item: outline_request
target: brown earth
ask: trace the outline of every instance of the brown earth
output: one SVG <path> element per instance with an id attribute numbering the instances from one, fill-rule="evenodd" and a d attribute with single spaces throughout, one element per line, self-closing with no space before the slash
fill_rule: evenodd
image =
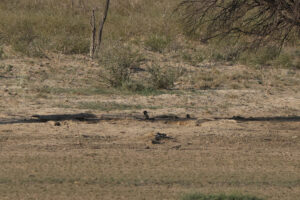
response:
<path id="1" fill-rule="evenodd" d="M 180 199 L 182 194 L 194 192 L 209 193 L 238 193 L 254 195 L 262 198 L 276 200 L 294 200 L 300 197 L 300 115 L 299 70 L 270 68 L 263 71 L 241 66 L 220 66 L 216 68 L 224 74 L 236 74 L 243 75 L 247 70 L 249 78 L 245 77 L 220 80 L 228 85 L 215 89 L 189 89 L 198 87 L 184 77 L 176 85 L 176 90 L 157 95 L 141 95 L 106 89 L 98 89 L 97 77 L 100 72 L 97 64 L 83 57 L 54 55 L 51 59 L 9 59 L 0 61 L 0 199 Z M 184 117 L 187 113 L 198 119 L 184 122 L 142 121 L 130 119 L 90 122 L 66 120 L 56 124 L 52 121 L 41 123 L 24 123 L 13 121 L 17 119 L 30 119 L 33 114 L 66 114 L 90 112 L 98 116 L 105 114 L 114 114 L 141 115 L 143 110 L 148 110 L 151 116 L 162 114 L 174 114 Z M 161 144 L 151 144 L 156 132 L 164 133 L 173 138 L 164 140 Z M 267 117 L 261 121 L 243 121 L 217 118 L 230 118 L 234 116 L 253 117 Z M 207 72 L 212 69 L 186 66 L 189 72 Z M 255 73 L 264 78 L 262 84 L 255 80 Z M 283 120 L 268 120 L 268 117 L 282 117 Z M 294 120 L 288 120 L 288 116 L 295 116 Z M 241 86 L 237 89 L 230 84 Z"/>

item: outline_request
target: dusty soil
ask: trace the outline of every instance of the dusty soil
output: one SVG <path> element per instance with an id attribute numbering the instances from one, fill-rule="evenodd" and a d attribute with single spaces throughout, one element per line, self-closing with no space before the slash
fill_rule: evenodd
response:
<path id="1" fill-rule="evenodd" d="M 139 95 L 106 90 L 94 90 L 98 87 L 97 76 L 99 68 L 94 62 L 82 57 L 61 57 L 57 56 L 49 59 L 9 59 L 0 61 L 0 130 L 0 199 L 180 199 L 182 194 L 194 192 L 209 193 L 238 193 L 255 195 L 262 198 L 276 200 L 294 200 L 300 197 L 300 115 L 299 70 L 277 69 L 267 70 L 263 73 L 264 83 L 257 83 L 253 80 L 249 81 L 249 85 L 238 89 L 227 87 L 203 90 L 199 89 L 191 90 L 191 85 L 177 85 L 177 90 L 165 92 L 159 95 Z M 12 123 L 17 119 L 30 119 L 33 114 L 60 114 L 89 112 L 99 116 L 103 114 L 131 114 L 141 115 L 146 108 L 151 116 L 162 114 L 175 114 L 182 117 L 188 114 L 198 119 L 184 122 L 142 121 L 130 119 L 90 122 L 66 120 L 56 124 L 52 121 L 41 123 Z M 261 121 L 242 121 L 214 118 L 230 118 L 234 116 L 253 117 L 267 117 Z M 159 144 L 151 144 L 157 132 L 164 133 L 173 138 L 164 140 Z M 251 70 L 240 66 L 221 66 L 219 70 L 229 74 L 240 69 Z M 277 116 L 288 119 L 289 116 L 295 116 L 295 120 L 267 120 Z M 274 74 L 278 75 L 280 79 L 274 79 Z M 195 68 L 191 70 L 209 70 Z"/>

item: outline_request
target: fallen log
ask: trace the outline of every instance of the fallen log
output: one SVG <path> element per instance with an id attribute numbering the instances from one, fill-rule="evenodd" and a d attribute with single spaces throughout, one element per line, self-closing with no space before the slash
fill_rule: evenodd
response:
<path id="1" fill-rule="evenodd" d="M 95 119 L 97 119 L 97 116 L 93 114 L 85 113 L 80 113 L 78 114 L 67 114 L 49 115 L 32 115 L 33 118 L 37 118 L 39 120 L 43 122 L 52 121 L 59 121 L 70 120 L 87 121 Z"/>

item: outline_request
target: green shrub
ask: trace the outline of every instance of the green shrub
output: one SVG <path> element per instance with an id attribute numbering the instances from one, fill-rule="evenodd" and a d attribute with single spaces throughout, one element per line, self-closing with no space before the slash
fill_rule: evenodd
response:
<path id="1" fill-rule="evenodd" d="M 3 59 L 5 55 L 4 53 L 3 46 L 0 45 L 0 59 Z"/>
<path id="2" fill-rule="evenodd" d="M 192 53 L 186 52 L 185 52 L 186 51 L 182 52 L 181 57 L 184 61 L 190 63 L 192 65 L 196 65 L 203 62 L 205 59 L 205 55 L 201 53 L 203 52 Z"/>
<path id="3" fill-rule="evenodd" d="M 14 34 L 10 36 L 10 41 L 14 50 L 22 53 L 28 56 L 38 57 L 42 57 L 44 55 L 43 54 L 40 43 L 39 36 L 34 29 L 34 25 L 32 21 L 25 19 L 20 21 L 16 21 L 9 29 L 13 29 L 9 31 L 9 33 Z"/>
<path id="4" fill-rule="evenodd" d="M 223 194 L 217 195 L 206 195 L 197 193 L 195 194 L 190 194 L 186 195 L 181 199 L 184 200 L 262 200 L 261 198 L 253 197 L 255 196 L 241 195 L 227 195 Z"/>
<path id="5" fill-rule="evenodd" d="M 279 53 L 279 49 L 275 47 L 266 47 L 262 49 L 260 49 L 256 52 L 245 52 L 241 55 L 239 59 L 241 63 L 254 66 L 264 66 L 271 65 L 274 60 L 278 57 Z"/>
<path id="6" fill-rule="evenodd" d="M 51 22 L 51 26 L 58 32 L 52 45 L 54 50 L 61 52 L 65 54 L 87 54 L 89 51 L 90 43 L 89 26 L 81 19 L 77 17 L 72 18 L 71 16 L 66 16 L 65 19 L 54 18 L 50 18 Z M 46 36 L 49 37 L 54 37 L 52 36 Z M 48 31 L 52 32 L 52 30 Z"/>
<path id="7" fill-rule="evenodd" d="M 293 61 L 292 56 L 284 53 L 282 54 L 280 54 L 278 58 L 275 61 L 275 63 L 277 66 L 289 68 L 289 67 L 293 67 L 294 65 L 293 66 Z"/>
<path id="8" fill-rule="evenodd" d="M 57 40 L 61 42 L 57 42 L 57 46 L 56 50 L 61 52 L 65 54 L 86 54 L 89 52 L 89 48 L 90 42 L 88 39 L 80 36 L 73 36 L 65 37 L 65 36 Z"/>
<path id="9" fill-rule="evenodd" d="M 151 35 L 145 42 L 145 46 L 150 50 L 156 52 L 162 53 L 164 50 L 169 44 L 171 40 L 167 37 L 158 35 Z"/>
<path id="10" fill-rule="evenodd" d="M 300 51 L 299 47 L 291 47 L 284 49 L 281 53 L 274 61 L 274 65 L 281 67 L 288 68 L 300 68 Z"/>
<path id="11" fill-rule="evenodd" d="M 122 84 L 122 89 L 124 89 L 128 91 L 135 92 L 140 92 L 147 89 L 147 87 L 143 84 L 137 81 L 129 80 L 131 81 L 125 82 Z"/>
<path id="12" fill-rule="evenodd" d="M 140 63 L 143 59 L 142 59 L 141 55 L 134 51 L 129 47 L 121 46 L 123 45 L 119 45 L 109 50 L 105 51 L 101 54 L 100 63 L 103 65 L 104 69 L 104 74 L 100 75 L 103 80 L 110 86 L 117 88 L 124 87 L 125 84 L 129 84 L 132 80 L 131 76 L 133 72 L 133 69 L 139 67 Z"/>
<path id="13" fill-rule="evenodd" d="M 239 44 L 231 43 L 228 41 L 229 42 L 215 43 L 209 46 L 210 50 L 211 48 L 210 60 L 214 62 L 235 62 L 239 56 L 240 55 L 243 44 Z"/>
<path id="14" fill-rule="evenodd" d="M 148 67 L 148 71 L 150 74 L 150 78 L 149 83 L 150 81 L 150 86 L 154 88 L 155 89 L 169 89 L 174 86 L 175 81 L 182 75 L 182 70 L 178 68 L 176 69 L 169 67 L 163 69 L 163 68 L 158 65 L 155 64 L 150 67 Z"/>
<path id="15" fill-rule="evenodd" d="M 193 74 L 190 80 L 192 84 L 195 84 L 197 88 L 205 90 L 210 89 L 216 89 L 223 85 L 224 83 L 224 76 L 220 71 L 216 69 L 209 70 L 211 71 L 201 70 L 201 71 L 197 73 L 193 73 Z"/>

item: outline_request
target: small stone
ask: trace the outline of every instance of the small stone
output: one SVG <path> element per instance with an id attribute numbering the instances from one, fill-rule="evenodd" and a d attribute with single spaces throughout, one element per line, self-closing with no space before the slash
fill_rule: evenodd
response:
<path id="1" fill-rule="evenodd" d="M 177 146 L 173 146 L 172 149 L 176 149 L 177 150 L 181 148 L 181 145 L 175 145 Z"/>
<path id="2" fill-rule="evenodd" d="M 57 121 L 57 122 L 54 123 L 54 126 L 61 126 L 61 123 Z"/>
<path id="3" fill-rule="evenodd" d="M 162 143 L 158 140 L 152 140 L 152 144 L 160 144 Z"/>

